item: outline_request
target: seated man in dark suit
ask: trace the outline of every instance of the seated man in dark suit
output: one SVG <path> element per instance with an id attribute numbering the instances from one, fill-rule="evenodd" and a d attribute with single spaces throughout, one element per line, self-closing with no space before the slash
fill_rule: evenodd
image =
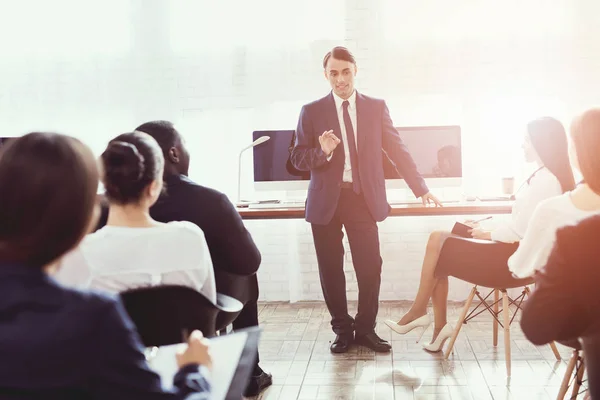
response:
<path id="1" fill-rule="evenodd" d="M 211 256 L 216 275 L 221 271 L 236 275 L 248 276 L 249 296 L 241 313 L 233 323 L 233 329 L 241 329 L 258 325 L 258 284 L 256 273 L 261 261 L 261 255 L 235 207 L 223 193 L 197 184 L 187 177 L 190 157 L 182 138 L 171 122 L 165 121 L 152 121 L 141 125 L 135 130 L 144 132 L 152 136 L 162 148 L 165 160 L 164 177 L 166 190 L 150 211 L 152 218 L 160 222 L 179 221 L 189 221 L 199 226 L 204 233 Z M 260 369 L 258 355 L 253 374 L 246 391 L 245 396 L 255 396 L 272 384 L 272 375 Z"/>
<path id="2" fill-rule="evenodd" d="M 569 341 L 581 339 L 585 356 L 590 391 L 593 399 L 600 398 L 600 297 L 597 292 L 600 285 L 600 248 L 597 243 L 600 232 L 600 214 L 584 220 L 575 226 L 564 227 L 558 231 L 555 246 L 544 269 L 536 274 L 536 287 L 531 297 L 525 304 L 521 321 L 521 326 L 527 338 L 535 345 L 541 345 L 556 341 Z"/>

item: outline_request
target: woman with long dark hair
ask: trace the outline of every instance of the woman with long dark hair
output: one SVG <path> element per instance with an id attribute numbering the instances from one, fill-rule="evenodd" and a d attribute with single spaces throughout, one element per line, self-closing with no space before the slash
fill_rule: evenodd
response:
<path id="1" fill-rule="evenodd" d="M 465 223 L 472 228 L 469 232 L 473 238 L 506 243 L 514 251 L 525 234 L 530 219 L 537 205 L 544 200 L 572 190 L 575 184 L 571 166 L 569 162 L 568 143 L 564 128 L 560 122 L 550 117 L 544 117 L 528 123 L 523 145 L 525 161 L 537 163 L 538 168 L 517 191 L 510 221 L 491 231 L 481 229 L 478 225 L 469 221 Z M 386 325 L 399 334 L 404 334 L 418 327 L 425 329 L 432 323 L 426 309 L 430 299 L 433 303 L 435 320 L 433 339 L 424 348 L 429 351 L 440 351 L 444 342 L 452 334 L 452 329 L 447 323 L 447 310 L 448 278 L 436 278 L 436 266 L 444 241 L 453 233 L 444 231 L 436 231 L 430 234 L 423 263 L 420 284 L 417 295 L 410 309 L 399 321 L 387 320 Z M 484 268 L 480 264 L 476 268 Z"/>

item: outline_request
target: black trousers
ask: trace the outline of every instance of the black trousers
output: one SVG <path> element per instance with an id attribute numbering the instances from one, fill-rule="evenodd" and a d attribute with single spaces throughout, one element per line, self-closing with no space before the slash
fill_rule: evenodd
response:
<path id="1" fill-rule="evenodd" d="M 377 223 L 372 217 L 362 195 L 357 195 L 350 189 L 342 189 L 336 212 L 332 220 L 326 225 L 312 224 L 313 237 L 317 256 L 321 283 L 325 301 L 332 318 L 331 322 L 333 331 L 337 334 L 342 335 L 350 334 L 355 331 L 357 336 L 365 335 L 374 331 L 378 307 L 381 276 L 382 259 L 380 255 L 380 249 Z M 354 267 L 358 283 L 359 295 L 357 315 L 353 318 L 348 314 L 344 268 L 344 254 L 342 225 L 348 236 Z"/>

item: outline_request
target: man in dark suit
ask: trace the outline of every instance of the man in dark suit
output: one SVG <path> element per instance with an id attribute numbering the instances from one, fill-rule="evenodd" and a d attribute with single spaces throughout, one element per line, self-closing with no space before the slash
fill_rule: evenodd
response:
<path id="1" fill-rule="evenodd" d="M 165 192 L 150 210 L 151 217 L 161 222 L 178 221 L 189 221 L 199 226 L 204 233 L 216 275 L 222 271 L 239 276 L 246 276 L 248 284 L 248 298 L 241 313 L 233 323 L 234 330 L 258 325 L 258 310 L 257 303 L 259 292 L 256 274 L 261 261 L 261 255 L 235 207 L 224 194 L 213 189 L 202 186 L 187 178 L 190 158 L 182 137 L 170 121 L 152 121 L 141 125 L 136 129 L 152 136 L 158 143 L 163 151 L 165 162 L 164 178 L 165 182 Z M 258 355 L 257 356 L 255 368 L 245 394 L 247 396 L 255 396 L 272 384 L 272 375 L 260 369 Z"/>
<path id="2" fill-rule="evenodd" d="M 323 63 L 325 74 L 332 88 L 332 93 L 303 107 L 299 118 L 296 141 L 291 156 L 292 163 L 297 169 L 311 172 L 306 209 L 306 220 L 311 223 L 324 297 L 332 318 L 332 327 L 337 336 L 330 348 L 333 353 L 345 353 L 353 342 L 380 352 L 388 352 L 391 348 L 390 344 L 378 337 L 374 330 L 377 316 L 382 260 L 380 254 L 377 222 L 383 221 L 388 215 L 390 208 L 386 196 L 383 163 L 384 151 L 395 165 L 415 195 L 421 198 L 424 204 L 431 202 L 441 205 L 429 191 L 405 145 L 394 127 L 385 102 L 356 92 L 354 88 L 354 79 L 357 69 L 354 57 L 345 47 L 337 47 L 326 54 Z M 354 319 L 348 314 L 343 259 L 344 254 L 342 224 L 347 232 L 359 289 L 358 313 Z"/>
<path id="3" fill-rule="evenodd" d="M 558 230 L 554 247 L 545 267 L 535 275 L 536 286 L 531 296 L 525 303 L 521 320 L 521 326 L 527 338 L 535 345 L 542 345 L 557 341 L 567 342 L 581 339 L 583 346 L 590 390 L 594 399 L 600 397 L 600 297 L 597 292 L 600 285 L 600 248 L 597 243 L 600 232 L 600 216 L 593 216 L 582 221 L 577 225 L 564 227 Z"/>

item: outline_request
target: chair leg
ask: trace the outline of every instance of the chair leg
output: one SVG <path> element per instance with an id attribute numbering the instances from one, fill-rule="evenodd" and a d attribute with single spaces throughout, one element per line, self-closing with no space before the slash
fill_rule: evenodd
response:
<path id="1" fill-rule="evenodd" d="M 498 289 L 494 289 L 494 303 L 493 310 L 495 314 L 496 318 L 493 319 L 493 346 L 496 347 L 498 343 L 498 330 L 499 324 L 497 319 L 498 315 L 499 307 L 499 291 Z"/>
<path id="2" fill-rule="evenodd" d="M 576 399 L 580 389 L 584 374 L 585 370 L 585 365 L 584 358 L 580 356 L 581 362 L 581 364 L 577 372 L 573 386 L 570 399 Z M 575 359 L 579 358 L 578 354 Z"/>
<path id="3" fill-rule="evenodd" d="M 557 400 L 563 400 L 568 390 L 571 377 L 575 368 L 578 356 L 578 350 L 574 350 L 572 355 L 567 365 L 567 367 L 558 393 Z"/>
<path id="4" fill-rule="evenodd" d="M 509 303 L 508 296 L 506 290 L 502 290 L 503 304 L 503 322 L 504 334 L 505 356 L 506 364 L 507 376 L 511 377 L 511 361 L 510 338 L 510 316 Z"/>
<path id="5" fill-rule="evenodd" d="M 557 360 L 558 361 L 560 361 L 562 359 L 559 351 L 558 350 L 555 342 L 552 342 L 548 344 L 551 348 Z"/>
<path id="6" fill-rule="evenodd" d="M 477 290 L 477 286 L 474 286 L 472 289 L 464 307 L 461 313 L 461 315 L 457 322 L 452 336 L 449 344 L 444 358 L 448 359 L 453 349 L 455 342 L 464 322 L 464 320 L 467 314 Z"/>

